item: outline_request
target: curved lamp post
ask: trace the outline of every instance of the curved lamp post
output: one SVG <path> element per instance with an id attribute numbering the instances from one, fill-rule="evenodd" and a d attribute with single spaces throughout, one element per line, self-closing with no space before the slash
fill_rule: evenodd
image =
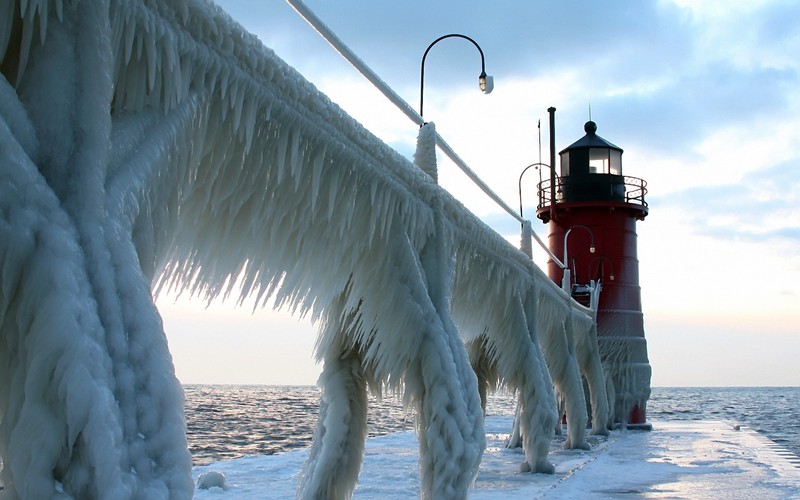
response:
<path id="1" fill-rule="evenodd" d="M 564 272 L 562 280 L 562 289 L 570 294 L 571 282 L 570 267 L 568 263 L 568 256 L 567 241 L 569 236 L 573 229 L 577 228 L 581 228 L 585 230 L 590 234 L 591 242 L 589 249 L 590 253 L 595 253 L 596 248 L 592 231 L 587 226 L 578 224 L 572 226 L 565 232 L 563 246 L 563 256 Z"/>
<path id="2" fill-rule="evenodd" d="M 521 173 L 519 177 L 518 185 L 519 193 L 519 210 L 520 218 L 524 218 L 523 214 L 522 191 L 522 178 L 525 172 L 529 169 L 533 167 L 547 167 L 551 169 L 553 168 L 549 165 L 541 162 L 537 162 L 529 165 L 524 168 Z"/>
<path id="3" fill-rule="evenodd" d="M 462 38 L 467 40 L 473 44 L 479 51 L 481 59 L 481 72 L 479 76 L 479 89 L 486 94 L 489 94 L 493 89 L 493 78 L 485 73 L 485 61 L 483 52 L 479 45 L 470 37 L 460 34 L 448 34 L 438 38 L 431 43 L 424 52 L 421 64 L 420 89 L 420 117 L 423 117 L 423 100 L 424 78 L 424 73 L 425 61 L 428 53 L 435 44 L 444 39 L 454 37 Z"/>

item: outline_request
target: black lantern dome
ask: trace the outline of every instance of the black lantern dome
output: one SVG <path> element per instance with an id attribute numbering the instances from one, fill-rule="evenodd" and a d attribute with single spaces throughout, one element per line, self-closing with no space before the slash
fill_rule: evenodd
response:
<path id="1" fill-rule="evenodd" d="M 578 201 L 625 201 L 625 186 L 622 174 L 621 158 L 623 150 L 596 134 L 597 126 L 595 122 L 589 120 L 584 127 L 586 135 L 559 153 L 561 161 L 561 176 L 562 192 L 559 201 L 567 202 Z"/>

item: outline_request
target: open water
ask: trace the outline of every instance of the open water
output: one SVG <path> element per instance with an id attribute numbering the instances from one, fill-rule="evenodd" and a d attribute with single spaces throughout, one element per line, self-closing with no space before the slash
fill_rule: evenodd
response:
<path id="1" fill-rule="evenodd" d="M 310 445 L 317 419 L 320 391 L 315 386 L 256 386 L 186 385 L 185 392 L 189 447 L 196 465 L 246 456 L 276 453 Z M 648 420 L 655 423 L 666 420 L 720 420 L 751 428 L 765 435 L 788 450 L 800 456 L 800 388 L 771 388 L 653 388 L 648 407 Z M 371 397 L 368 414 L 369 435 L 375 436 L 414 428 L 413 415 L 405 412 L 398 397 L 388 395 L 379 400 Z M 514 415 L 515 399 L 511 394 L 499 393 L 490 397 L 487 412 L 492 415 Z"/>

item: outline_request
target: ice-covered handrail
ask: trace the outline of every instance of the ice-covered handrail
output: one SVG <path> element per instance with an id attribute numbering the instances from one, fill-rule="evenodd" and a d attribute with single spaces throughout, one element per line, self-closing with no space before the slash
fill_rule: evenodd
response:
<path id="1" fill-rule="evenodd" d="M 339 53 L 356 69 L 407 116 L 411 121 L 420 126 L 424 124 L 424 119 L 410 104 L 401 97 L 368 66 L 310 9 L 300 0 L 286 0 L 289 5 L 304 19 Z M 495 193 L 456 153 L 437 131 L 436 136 L 437 144 L 444 154 L 450 158 L 485 194 L 510 215 L 524 226 L 527 220 L 522 217 Z M 562 268 L 566 267 L 559 258 L 555 256 L 533 230 L 531 235 L 554 262 Z"/>

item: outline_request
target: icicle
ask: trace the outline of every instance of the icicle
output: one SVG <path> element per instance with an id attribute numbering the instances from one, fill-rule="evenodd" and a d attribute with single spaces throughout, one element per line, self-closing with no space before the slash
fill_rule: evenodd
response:
<path id="1" fill-rule="evenodd" d="M 185 24 L 189 21 L 190 17 L 189 6 L 189 2 L 178 2 L 178 6 L 180 9 L 178 13 L 179 15 L 181 24 Z"/>
<path id="2" fill-rule="evenodd" d="M 334 216 L 334 212 L 337 202 L 342 198 L 339 196 L 340 176 L 337 171 L 329 177 L 327 185 L 328 191 L 328 200 L 327 219 L 332 220 Z"/>
<path id="3" fill-rule="evenodd" d="M 42 0 L 42 3 L 39 3 L 36 8 L 38 9 L 39 13 L 40 35 L 40 44 L 44 45 L 47 34 L 48 16 L 49 13 L 48 2 L 47 0 Z"/>
<path id="4" fill-rule="evenodd" d="M 161 38 L 160 43 L 166 61 L 166 65 L 164 68 L 170 73 L 175 74 L 177 78 L 181 78 L 179 73 L 180 69 L 178 65 L 179 61 L 179 57 L 177 50 L 176 42 L 171 32 L 165 32 Z"/>
<path id="5" fill-rule="evenodd" d="M 286 162 L 286 158 L 288 146 L 289 134 L 289 130 L 279 130 L 281 131 L 276 131 L 278 135 L 277 139 L 275 164 L 277 169 L 277 183 L 282 185 L 283 178 L 285 173 L 288 169 L 288 166 Z"/>
<path id="6" fill-rule="evenodd" d="M 208 92 L 212 95 L 216 93 L 218 84 L 220 79 L 221 65 L 219 61 L 213 59 L 206 70 L 204 77 L 204 87 L 208 89 Z"/>
<path id="7" fill-rule="evenodd" d="M 16 9 L 17 3 L 13 1 L 5 2 L 0 5 L 0 61 L 4 61 L 7 48 L 10 41 L 11 33 L 13 22 L 16 17 Z"/>
<path id="8" fill-rule="evenodd" d="M 145 59 L 147 64 L 148 90 L 152 90 L 154 88 L 157 75 L 156 71 L 158 66 L 159 58 L 155 45 L 155 37 L 151 34 L 148 36 L 143 36 L 144 40 L 143 40 L 146 53 Z"/>
<path id="9" fill-rule="evenodd" d="M 150 107 L 163 109 L 165 111 L 170 111 L 169 100 L 165 98 L 166 91 L 163 89 L 169 85 L 164 79 L 170 78 L 163 73 L 165 72 L 159 71 L 155 73 L 159 76 L 153 80 L 154 83 L 147 96 L 148 103 Z"/>
<path id="10" fill-rule="evenodd" d="M 110 11 L 111 18 L 112 34 L 112 54 L 114 58 L 114 68 L 112 78 L 116 87 L 119 80 L 119 76 L 124 65 L 123 45 L 124 31 L 124 27 L 122 21 L 121 9 L 112 9 Z M 115 96 L 117 93 L 115 87 Z"/>
<path id="11" fill-rule="evenodd" d="M 299 170 L 301 166 L 299 159 L 300 148 L 299 148 L 301 136 L 300 131 L 293 127 L 290 129 L 291 141 L 290 149 L 288 153 L 290 172 L 295 182 L 294 188 L 297 190 L 301 177 Z"/>
<path id="12" fill-rule="evenodd" d="M 222 100 L 226 101 L 230 92 L 229 83 L 232 78 L 229 68 L 225 64 L 221 68 L 221 72 L 219 76 L 220 80 L 220 91 Z M 226 108 L 223 112 L 227 112 Z"/>
<path id="13" fill-rule="evenodd" d="M 123 33 L 124 52 L 124 62 L 126 65 L 130 63 L 133 52 L 134 44 L 136 37 L 136 33 L 134 23 L 130 20 L 126 20 L 123 24 L 123 28 L 124 34 Z"/>
<path id="14" fill-rule="evenodd" d="M 370 200 L 370 204 L 373 205 L 376 203 L 378 184 L 376 183 L 371 183 L 369 187 Z"/>
<path id="15" fill-rule="evenodd" d="M 322 171 L 324 156 L 324 150 L 323 153 L 319 153 L 315 154 L 312 164 L 311 195 L 311 207 L 312 213 L 316 213 L 316 205 L 318 197 L 320 184 L 322 176 Z"/>
<path id="16" fill-rule="evenodd" d="M 183 57 L 179 56 L 178 63 L 182 71 L 182 75 L 181 80 L 183 84 L 181 91 L 181 101 L 189 95 L 191 85 L 194 80 L 192 77 L 193 69 L 193 65 L 191 60 L 187 56 Z"/>
<path id="17" fill-rule="evenodd" d="M 256 131 L 256 119 L 258 108 L 258 103 L 252 98 L 249 102 L 244 105 L 245 111 L 243 127 L 245 138 L 245 153 L 247 154 L 250 150 L 253 142 L 253 138 Z"/>
<path id="18" fill-rule="evenodd" d="M 235 133 L 239 134 L 241 131 L 239 130 L 245 90 L 242 83 L 238 79 L 231 82 L 230 97 L 230 106 L 233 112 L 232 123 Z"/>
<path id="19" fill-rule="evenodd" d="M 17 73 L 17 80 L 19 81 L 22 77 L 25 71 L 30 53 L 34 28 L 34 15 L 31 11 L 34 9 L 26 10 L 26 3 L 24 0 L 21 5 L 21 13 L 23 18 L 22 27 L 22 39 L 20 45 L 19 63 Z"/>

